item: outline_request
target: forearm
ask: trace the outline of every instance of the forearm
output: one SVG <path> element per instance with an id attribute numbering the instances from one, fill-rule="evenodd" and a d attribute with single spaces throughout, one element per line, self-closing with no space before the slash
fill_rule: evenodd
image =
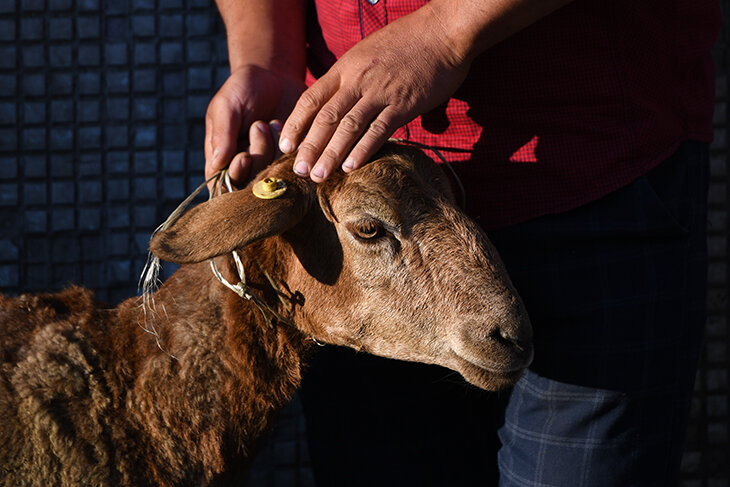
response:
<path id="1" fill-rule="evenodd" d="M 444 39 L 449 43 L 457 61 L 470 61 L 482 52 L 556 10 L 572 2 L 573 0 L 432 0 L 427 5 L 443 30 Z"/>
<path id="2" fill-rule="evenodd" d="M 245 65 L 255 65 L 287 75 L 304 77 L 305 69 L 305 6 L 303 0 L 216 0 L 220 12 L 226 27 L 230 66 L 232 72 Z"/>

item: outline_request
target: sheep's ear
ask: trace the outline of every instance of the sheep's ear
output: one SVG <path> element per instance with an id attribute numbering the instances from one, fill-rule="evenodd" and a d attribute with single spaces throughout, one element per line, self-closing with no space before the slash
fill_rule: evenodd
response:
<path id="1" fill-rule="evenodd" d="M 317 184 L 317 189 L 316 191 L 319 205 L 326 219 L 333 223 L 337 223 L 339 221 L 334 213 L 334 212 L 330 203 L 330 198 L 334 192 L 336 187 L 340 185 L 345 176 L 345 174 L 341 171 L 336 171 L 326 180 Z"/>
<path id="2" fill-rule="evenodd" d="M 295 176 L 289 171 L 277 171 L 278 175 L 286 184 L 286 191 L 278 197 L 271 199 L 261 199 L 252 192 L 253 182 L 247 187 L 239 191 L 223 194 L 197 206 L 186 213 L 170 228 L 155 235 L 150 244 L 150 250 L 158 257 L 164 260 L 180 264 L 200 262 L 210 258 L 230 252 L 257 240 L 281 233 L 291 228 L 300 221 L 309 209 L 314 193 L 311 182 Z"/>

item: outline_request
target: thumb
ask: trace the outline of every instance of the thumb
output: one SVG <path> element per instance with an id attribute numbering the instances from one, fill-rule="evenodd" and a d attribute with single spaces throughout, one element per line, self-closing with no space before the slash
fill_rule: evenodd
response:
<path id="1" fill-rule="evenodd" d="M 206 178 L 210 178 L 218 171 L 228 166 L 237 151 L 239 133 L 241 128 L 242 118 L 241 113 L 225 104 L 212 102 L 206 115 L 205 172 Z"/>

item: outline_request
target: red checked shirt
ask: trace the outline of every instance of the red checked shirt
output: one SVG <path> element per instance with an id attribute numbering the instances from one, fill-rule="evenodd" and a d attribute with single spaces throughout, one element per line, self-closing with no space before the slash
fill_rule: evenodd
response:
<path id="1" fill-rule="evenodd" d="M 685 140 L 711 141 L 714 102 L 714 76 L 710 51 L 719 31 L 721 19 L 717 0 L 577 0 L 484 52 L 474 62 L 465 82 L 444 107 L 416 118 L 393 135 L 434 146 L 462 149 L 468 152 L 442 152 L 452 161 L 467 191 L 467 210 L 486 229 L 500 228 L 542 215 L 566 211 L 594 200 L 626 185 L 664 160 Z M 427 0 L 314 0 L 308 32 L 310 83 L 359 40 L 392 21 L 424 5 Z"/>

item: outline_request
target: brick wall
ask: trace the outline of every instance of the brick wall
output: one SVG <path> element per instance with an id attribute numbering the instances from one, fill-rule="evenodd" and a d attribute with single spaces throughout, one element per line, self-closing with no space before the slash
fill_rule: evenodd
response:
<path id="1" fill-rule="evenodd" d="M 202 178 L 204 115 L 209 98 L 228 75 L 223 30 L 211 0 L 0 0 L 0 292 L 9 293 L 58 289 L 73 281 L 95 289 L 100 299 L 113 303 L 135 294 L 150 232 Z M 683 470 L 684 486 L 726 486 L 729 482 L 730 453 L 728 407 L 728 266 L 728 114 L 728 33 L 725 29 L 717 47 L 718 93 L 712 161 L 711 215 L 709 219 L 711 266 L 710 270 L 708 335 L 698 382 Z M 248 486 L 313 486 L 303 437 L 304 425 L 296 399 L 284 412 L 277 430 L 256 464 Z M 720 1 L 727 12 L 730 0 Z"/>

